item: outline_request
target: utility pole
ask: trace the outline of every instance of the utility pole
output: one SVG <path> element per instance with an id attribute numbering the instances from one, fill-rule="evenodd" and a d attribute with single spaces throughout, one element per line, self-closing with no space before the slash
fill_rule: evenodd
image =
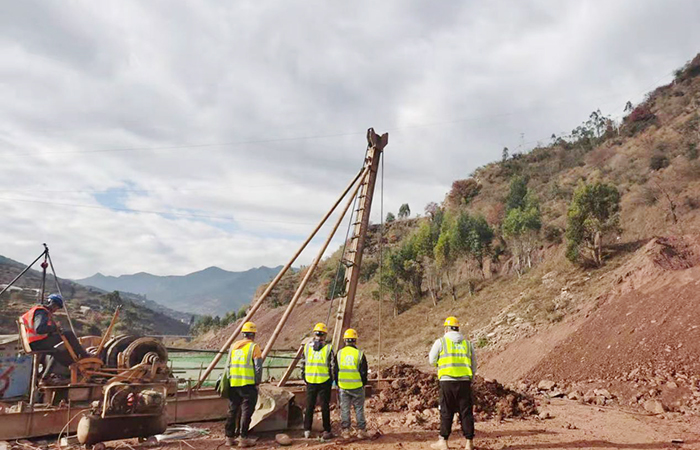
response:
<path id="1" fill-rule="evenodd" d="M 388 143 L 388 132 L 380 136 L 375 133 L 374 129 L 370 128 L 367 133 L 368 146 L 365 167 L 369 169 L 369 173 L 363 183 L 359 192 L 355 221 L 353 225 L 353 233 L 346 255 L 341 256 L 346 267 L 346 279 L 345 296 L 341 298 L 338 307 L 333 334 L 333 343 L 335 351 L 341 348 L 343 332 L 351 326 L 355 297 L 359 278 L 362 259 L 369 222 L 372 201 L 380 160 L 383 150 Z"/>

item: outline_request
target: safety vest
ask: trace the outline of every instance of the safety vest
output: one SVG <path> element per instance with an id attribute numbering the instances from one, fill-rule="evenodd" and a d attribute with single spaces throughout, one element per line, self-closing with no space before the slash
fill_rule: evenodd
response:
<path id="1" fill-rule="evenodd" d="M 466 340 L 456 343 L 445 337 L 441 338 L 441 349 L 438 358 L 438 379 L 447 376 L 454 378 L 471 378 L 473 374 L 471 367 L 471 348 Z"/>
<path id="2" fill-rule="evenodd" d="M 332 344 L 327 344 L 318 351 L 315 351 L 312 342 L 306 344 L 305 355 L 305 365 L 304 369 L 305 375 L 305 382 L 313 384 L 320 384 L 330 380 L 330 374 L 328 366 L 329 356 L 332 349 Z"/>
<path id="3" fill-rule="evenodd" d="M 45 310 L 48 314 L 48 326 L 54 325 L 53 317 L 50 311 L 45 307 L 41 305 L 38 305 L 33 307 L 21 316 L 21 320 L 26 332 L 27 340 L 30 344 L 47 338 L 49 334 L 38 334 L 34 328 L 34 315 L 37 310 Z"/>
<path id="4" fill-rule="evenodd" d="M 361 351 L 354 347 L 348 345 L 339 351 L 337 355 L 338 371 L 338 387 L 345 390 L 357 389 L 363 387 L 363 384 L 360 372 L 360 365 L 362 360 L 363 354 Z"/>
<path id="5" fill-rule="evenodd" d="M 231 349 L 229 370 L 230 386 L 233 387 L 239 387 L 251 385 L 255 385 L 255 371 L 253 359 L 253 351 L 256 344 L 251 342 L 238 349 Z"/>

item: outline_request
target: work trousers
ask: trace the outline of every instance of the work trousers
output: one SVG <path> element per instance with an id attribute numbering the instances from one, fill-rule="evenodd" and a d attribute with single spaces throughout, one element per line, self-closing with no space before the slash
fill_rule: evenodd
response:
<path id="1" fill-rule="evenodd" d="M 345 431 L 351 427 L 351 407 L 354 408 L 356 417 L 357 427 L 360 430 L 366 430 L 366 422 L 364 413 L 365 399 L 365 391 L 364 386 L 360 388 L 347 390 L 343 389 L 339 389 L 339 399 L 341 415 L 341 426 Z"/>
<path id="2" fill-rule="evenodd" d="M 324 431 L 331 432 L 330 409 L 330 403 L 332 384 L 331 379 L 321 384 L 306 383 L 306 410 L 304 420 L 304 431 L 311 431 L 313 420 L 314 411 L 316 404 L 317 397 L 319 398 L 320 402 L 322 416 L 323 428 Z"/>
<path id="3" fill-rule="evenodd" d="M 60 350 L 53 348 L 64 341 L 58 333 L 52 333 L 46 338 L 39 341 L 31 342 L 30 347 L 34 350 L 40 351 L 49 350 L 55 351 L 51 355 L 59 363 L 67 367 L 71 365 L 74 362 L 68 350 L 65 348 L 60 349 Z M 74 350 L 76 354 L 80 359 L 88 356 L 88 354 L 80 344 L 75 334 L 70 331 L 64 331 L 63 334 L 70 345 Z"/>
<path id="4" fill-rule="evenodd" d="M 231 387 L 229 391 L 229 411 L 225 425 L 225 433 L 227 437 L 236 437 L 239 435 L 243 438 L 247 438 L 252 417 L 257 403 L 258 395 L 258 391 L 257 386 L 253 385 L 239 387 Z M 240 427 L 237 419 L 240 415 Z"/>
<path id="5" fill-rule="evenodd" d="M 453 381 L 440 381 L 440 415 L 441 419 L 440 436 L 446 439 L 450 436 L 454 414 L 458 412 L 461 423 L 461 427 L 465 438 L 469 439 L 473 439 L 474 435 L 474 423 L 473 408 L 471 390 L 471 380 L 458 380 Z"/>

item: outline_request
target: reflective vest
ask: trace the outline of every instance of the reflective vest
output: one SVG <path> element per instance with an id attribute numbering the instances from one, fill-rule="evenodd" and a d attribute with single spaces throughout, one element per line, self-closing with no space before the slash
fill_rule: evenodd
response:
<path id="1" fill-rule="evenodd" d="M 255 371 L 253 359 L 253 351 L 256 344 L 251 342 L 242 347 L 231 351 L 229 369 L 230 387 L 239 387 L 251 385 L 255 385 Z"/>
<path id="2" fill-rule="evenodd" d="M 327 344 L 318 351 L 315 351 L 312 342 L 306 344 L 305 355 L 305 364 L 304 368 L 305 376 L 305 382 L 313 384 L 320 384 L 330 380 L 330 373 L 328 365 L 330 353 L 332 349 L 332 344 Z"/>
<path id="3" fill-rule="evenodd" d="M 441 349 L 438 356 L 438 379 L 447 376 L 454 378 L 463 378 L 467 377 L 471 378 L 473 375 L 471 367 L 471 348 L 466 340 L 456 343 L 445 337 L 441 338 Z"/>
<path id="4" fill-rule="evenodd" d="M 47 312 L 48 316 L 48 326 L 54 325 L 53 317 L 50 311 L 45 307 L 41 305 L 38 305 L 33 307 L 21 316 L 21 320 L 26 332 L 27 340 L 29 344 L 45 339 L 50 335 L 46 334 L 38 334 L 34 328 L 34 315 L 37 310 L 43 310 Z"/>
<path id="5" fill-rule="evenodd" d="M 339 388 L 347 390 L 356 389 L 363 387 L 363 384 L 360 372 L 360 365 L 362 360 L 363 354 L 361 351 L 354 347 L 350 346 L 346 346 L 338 352 L 337 356 L 338 370 L 338 384 Z"/>

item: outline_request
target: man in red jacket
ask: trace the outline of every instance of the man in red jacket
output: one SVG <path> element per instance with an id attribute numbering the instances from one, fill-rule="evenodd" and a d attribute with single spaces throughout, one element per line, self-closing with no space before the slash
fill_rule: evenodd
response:
<path id="1" fill-rule="evenodd" d="M 38 305 L 33 307 L 20 317 L 26 332 L 27 339 L 32 350 L 41 351 L 49 350 L 53 351 L 52 356 L 61 364 L 67 367 L 74 362 L 67 348 L 57 349 L 54 347 L 63 342 L 63 335 L 75 352 L 79 359 L 89 356 L 79 342 L 76 336 L 71 331 L 63 331 L 54 319 L 54 313 L 63 307 L 63 298 L 58 294 L 51 294 L 44 305 Z"/>

